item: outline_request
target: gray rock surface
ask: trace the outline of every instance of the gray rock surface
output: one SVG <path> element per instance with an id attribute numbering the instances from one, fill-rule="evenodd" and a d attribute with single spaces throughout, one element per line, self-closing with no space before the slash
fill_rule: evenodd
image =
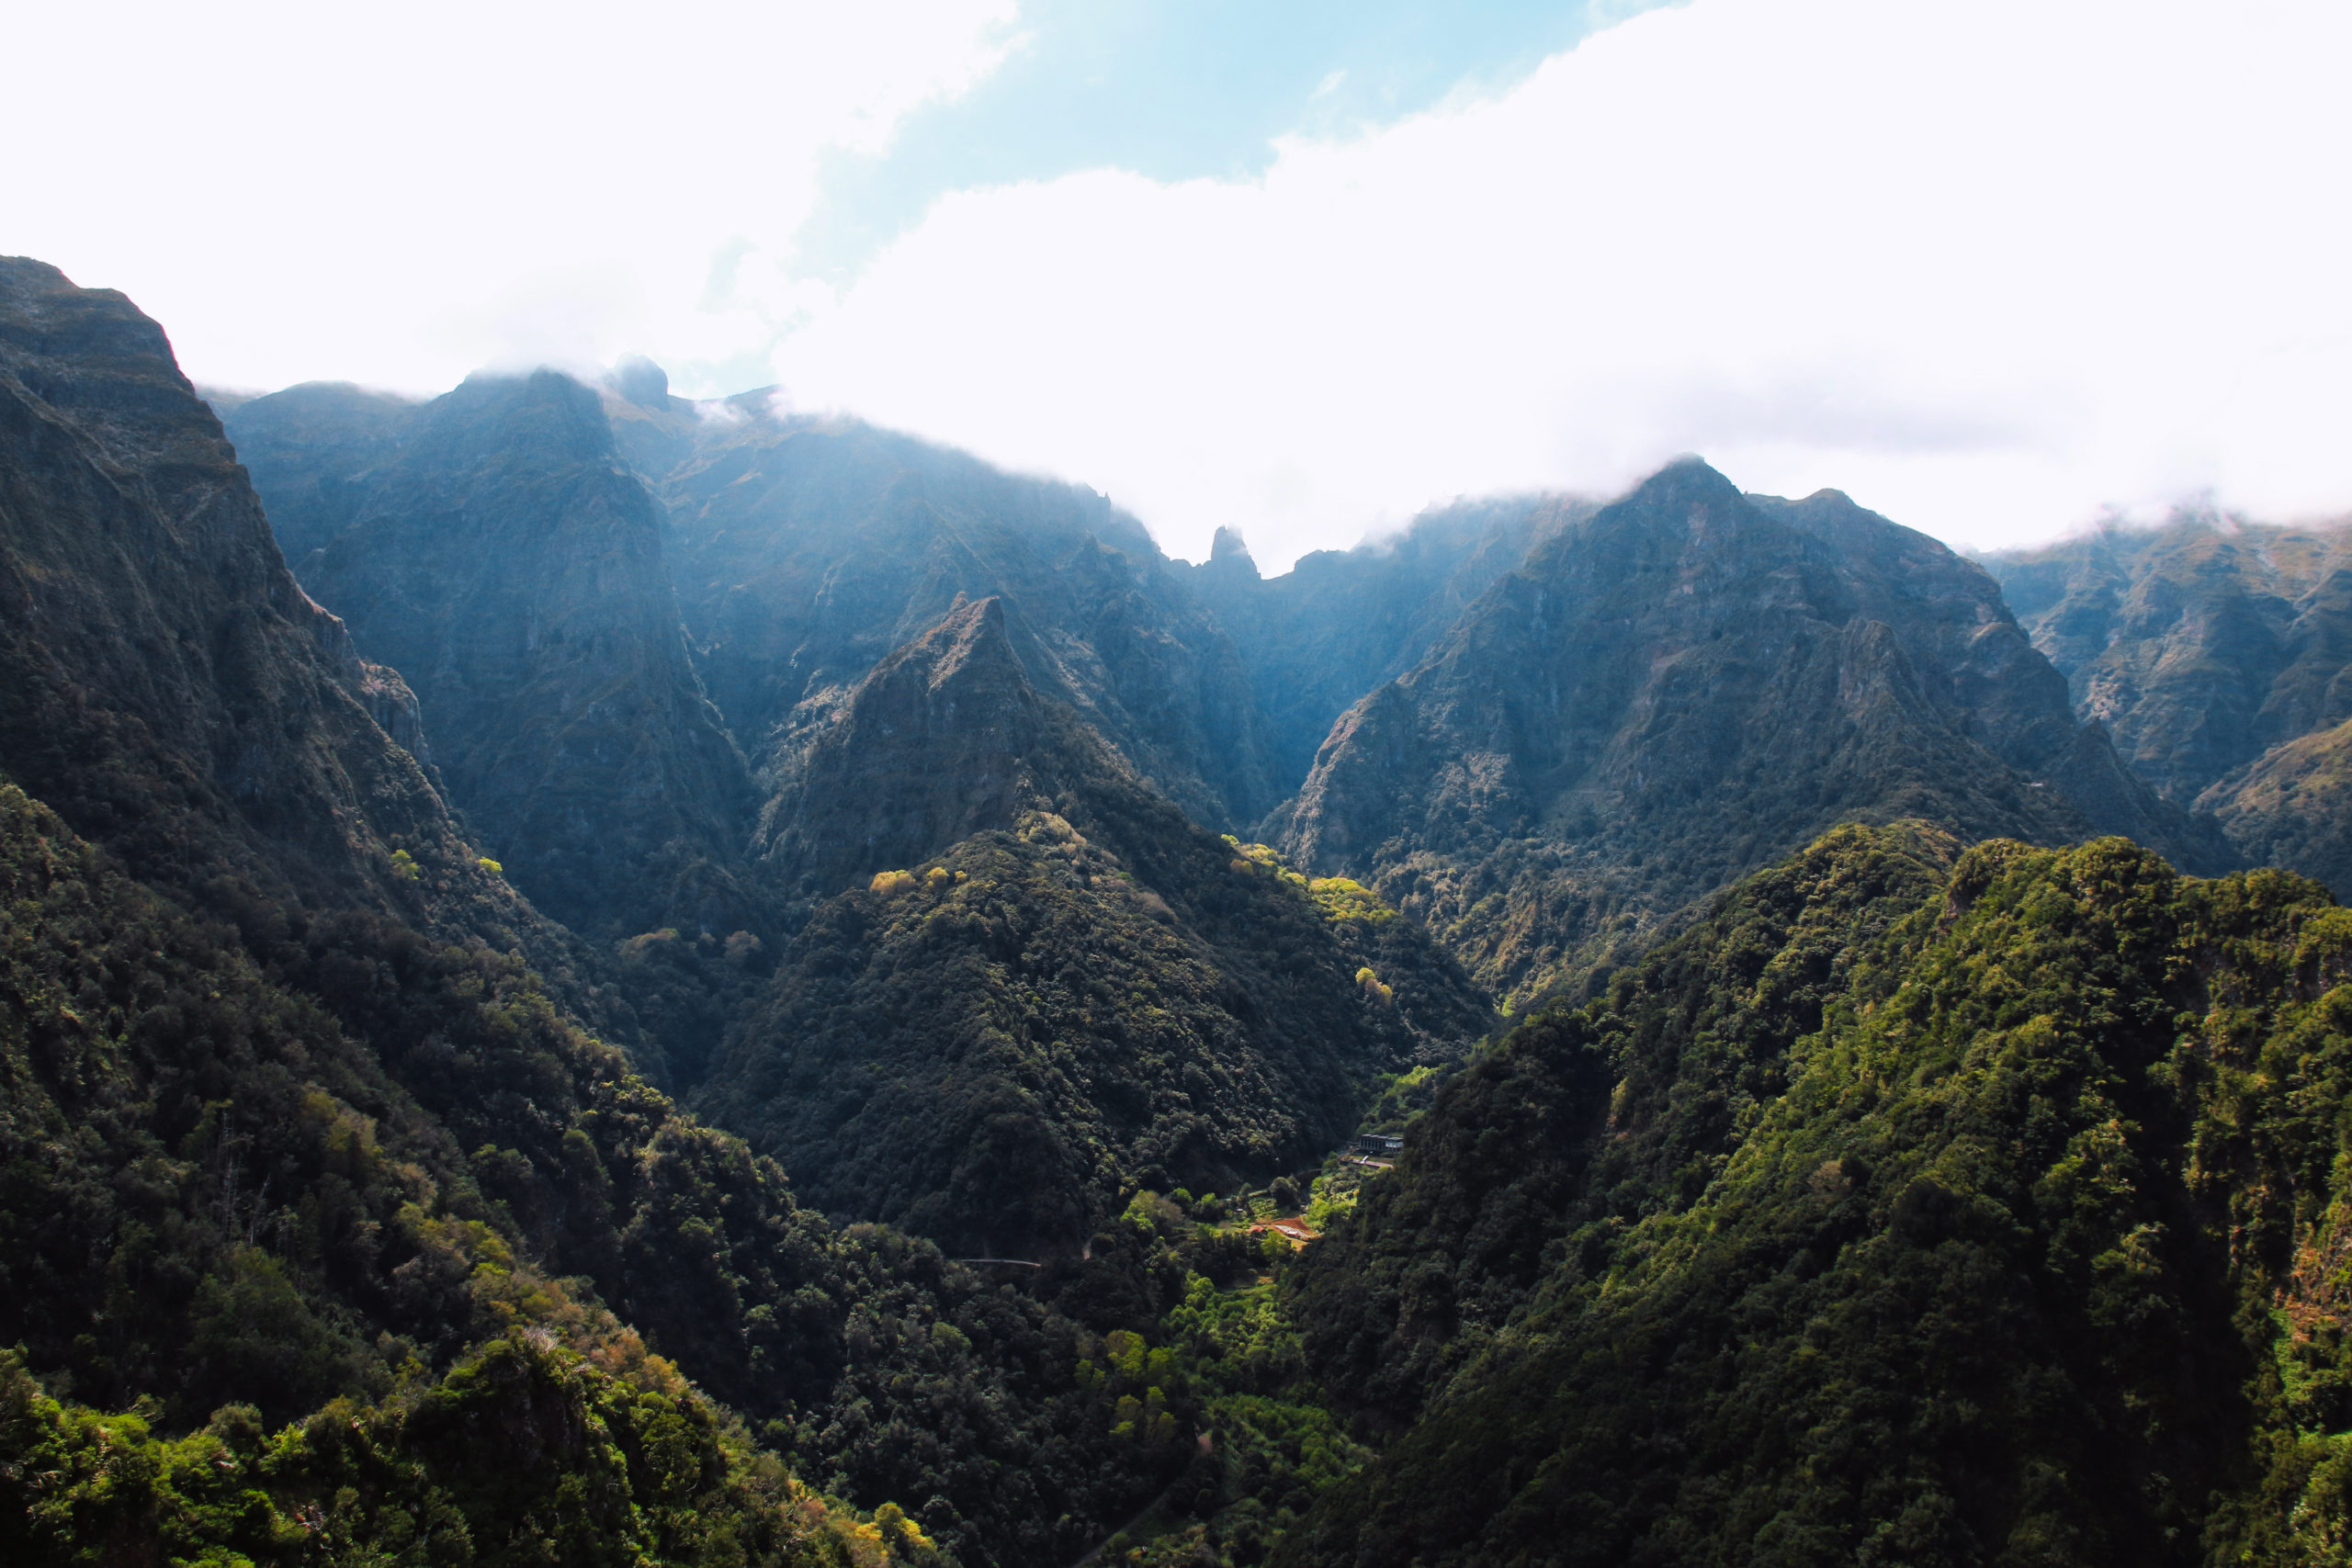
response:
<path id="1" fill-rule="evenodd" d="M 46 263 L 0 257 L 0 770 L 149 883 L 203 898 L 222 888 L 389 917 L 441 939 L 522 951 L 571 1007 L 617 1040 L 633 1040 L 633 1024 L 598 1003 L 580 945 L 492 872 L 427 769 L 417 702 L 398 671 L 360 657 L 344 622 L 314 604 L 288 571 L 255 494 L 218 420 L 178 369 L 164 331 L 117 291 L 80 288 Z"/>
<path id="2" fill-rule="evenodd" d="M 660 511 L 617 454 L 598 397 L 568 377 L 544 372 L 522 378 L 477 377 L 444 397 L 413 408 L 333 385 L 303 386 L 240 405 L 229 431 L 254 460 L 288 555 L 311 593 L 343 615 L 362 650 L 408 674 L 449 790 L 509 875 L 540 905 L 581 931 L 613 936 L 670 925 L 727 932 L 759 923 L 757 898 L 735 881 L 754 805 L 746 765 L 691 665 L 664 562 Z"/>
<path id="3" fill-rule="evenodd" d="M 1828 491 L 1798 503 L 1747 497 L 1703 463 L 1670 467 L 1623 500 L 1552 535 L 1478 600 L 1418 669 L 1370 694 L 1337 722 L 1284 830 L 1283 843 L 1306 864 L 1369 880 L 1442 935 L 1486 985 L 1519 996 L 1607 964 L 1652 935 L 1660 919 L 1845 819 L 1927 818 L 1971 839 L 2004 835 L 2047 841 L 2126 831 L 2196 866 L 2228 851 L 2113 762 L 2102 735 L 2075 723 L 2061 680 L 2027 644 L 1983 570 Z"/>
<path id="4" fill-rule="evenodd" d="M 1990 555 L 1984 559 L 2033 641 L 2064 675 L 2080 712 L 2107 725 L 2121 755 L 2168 796 L 2186 802 L 2275 746 L 2352 719 L 2352 530 L 2337 527 L 2291 528 L 2185 515 L 2158 529 L 2111 528 L 2042 548 Z"/>
<path id="5" fill-rule="evenodd" d="M 1006 635 L 1025 676 L 1041 694 L 1069 705 L 1149 783 L 1204 825 L 1246 829 L 1286 795 L 1250 675 L 1226 633 L 1136 519 L 1085 488 L 1005 473 L 967 456 L 854 421 L 774 414 L 760 393 L 703 410 L 671 398 L 654 409 L 650 381 L 639 378 L 639 402 L 616 393 L 606 399 L 622 446 L 650 478 L 668 509 L 670 558 L 682 609 L 707 685 L 770 790 L 797 765 L 793 758 L 878 660 L 933 625 L 958 600 L 1001 599 Z"/>

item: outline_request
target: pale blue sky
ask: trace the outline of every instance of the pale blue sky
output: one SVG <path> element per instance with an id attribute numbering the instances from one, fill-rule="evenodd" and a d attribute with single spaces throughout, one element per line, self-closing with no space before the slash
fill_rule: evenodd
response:
<path id="1" fill-rule="evenodd" d="M 914 111 L 881 154 L 832 150 L 822 163 L 818 208 L 799 234 L 799 270 L 842 280 L 946 192 L 1114 167 L 1164 181 L 1254 176 L 1268 166 L 1278 137 L 1357 132 L 1436 105 L 1453 93 L 1498 91 L 1603 25 L 1665 5 L 1668 0 L 1460 0 L 1439 6 L 1421 0 L 1023 0 L 1011 55 L 971 92 Z"/>

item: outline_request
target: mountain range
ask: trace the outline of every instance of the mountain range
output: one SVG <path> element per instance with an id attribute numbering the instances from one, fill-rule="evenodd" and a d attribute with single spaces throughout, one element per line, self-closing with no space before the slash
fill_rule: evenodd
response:
<path id="1" fill-rule="evenodd" d="M 1269 579 L 1231 530 L 1189 565 L 1103 496 L 758 393 L 688 401 L 655 367 L 480 375 L 430 400 L 326 383 L 207 400 L 130 301 L 21 258 L 0 262 L 0 1542 L 16 1561 L 963 1562 L 2326 1562 L 2352 1534 L 2352 1374 L 2342 1329 L 2346 940 L 2327 886 L 2350 874 L 2336 533 L 2198 517 L 1973 561 L 1831 491 L 1783 501 L 1686 458 L 1618 496 L 1465 500 Z"/>
<path id="2" fill-rule="evenodd" d="M 2053 547 L 1986 558 L 2037 644 L 2066 675 L 2077 705 L 2111 729 L 2121 754 L 2168 797 L 2215 817 L 2241 857 L 2252 863 L 2291 865 L 2340 889 L 2352 888 L 2352 850 L 2342 759 L 2352 739 L 2343 728 L 2352 717 L 2352 558 L 2342 527 L 2286 527 L 2210 514 L 2185 514 L 2156 529 L 2106 529 Z"/>

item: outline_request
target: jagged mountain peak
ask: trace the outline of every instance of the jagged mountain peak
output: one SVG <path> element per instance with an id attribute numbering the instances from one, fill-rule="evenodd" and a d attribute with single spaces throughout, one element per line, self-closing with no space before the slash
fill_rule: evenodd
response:
<path id="1" fill-rule="evenodd" d="M 486 371 L 473 373 L 449 392 L 424 405 L 404 457 L 413 467 L 481 463 L 526 464 L 525 477 L 562 463 L 589 459 L 619 465 L 611 425 L 599 395 L 567 372 L 544 368 L 525 372 Z"/>
<path id="2" fill-rule="evenodd" d="M 609 378 L 610 385 L 623 398 L 638 407 L 657 412 L 668 412 L 673 404 L 667 373 L 660 365 L 642 355 L 630 354 L 615 364 Z"/>
<path id="3" fill-rule="evenodd" d="M 929 664 L 929 684 L 934 692 L 962 678 L 975 680 L 1024 680 L 1008 637 L 1002 599 L 995 594 L 975 602 L 959 592 L 950 609 L 935 626 L 877 668 L 877 674 L 894 665 L 920 661 Z"/>
<path id="4" fill-rule="evenodd" d="M 570 374 L 544 370 L 476 374 L 442 397 L 413 406 L 389 405 L 314 385 L 255 400 L 232 412 L 230 431 L 250 448 L 256 482 L 284 501 L 274 518 L 306 589 L 346 621 L 361 654 L 401 670 L 416 694 L 444 779 L 492 853 L 536 902 L 579 928 L 609 936 L 673 925 L 729 931 L 763 924 L 757 898 L 732 875 L 754 808 L 747 765 L 694 672 L 664 557 L 661 509 L 619 454 L 603 399 Z"/>
<path id="5" fill-rule="evenodd" d="M 145 880 L 185 887 L 217 887 L 225 876 L 266 896 L 394 915 L 446 939 L 478 937 L 526 951 L 552 976 L 569 969 L 571 942 L 487 869 L 424 769 L 416 704 L 399 673 L 368 661 L 340 619 L 316 604 L 291 575 L 221 423 L 179 370 L 163 331 L 118 291 L 79 288 L 51 265 L 0 259 L 0 768 Z"/>
<path id="6" fill-rule="evenodd" d="M 1221 525 L 1216 529 L 1212 542 L 1209 565 L 1219 570 L 1245 574 L 1253 579 L 1261 574 L 1241 534 L 1235 529 Z"/>
<path id="7" fill-rule="evenodd" d="M 1508 991 L 1600 964 L 1622 938 L 1844 818 L 1925 817 L 1973 837 L 2006 834 L 2049 842 L 2116 829 L 2201 860 L 2211 846 L 2186 817 L 2132 782 L 2067 710 L 2063 682 L 2026 643 L 1986 573 L 1934 541 L 1829 494 L 1795 502 L 1746 495 L 1710 465 L 1688 459 L 1667 467 L 1613 502 L 1553 531 L 1470 607 L 1419 666 L 1368 697 L 1336 725 L 1285 827 L 1283 842 L 1306 863 L 1366 878 L 1442 930 L 1487 982 Z"/>
<path id="8" fill-rule="evenodd" d="M 979 831 L 1011 827 L 1024 810 L 1048 809 L 1066 791 L 1107 785 L 1140 791 L 1133 773 L 1069 706 L 1040 694 L 1014 649 L 1001 597 L 959 598 L 943 617 L 879 661 L 855 685 L 832 723 L 809 742 L 766 806 L 759 832 L 758 852 L 797 897 L 827 897 L 882 871 L 913 863 Z"/>
<path id="9" fill-rule="evenodd" d="M 607 405 L 630 459 L 652 479 L 669 513 L 666 537 L 688 633 L 711 694 L 767 778 L 791 775 L 812 718 L 836 711 L 851 686 L 940 616 L 956 598 L 1001 597 L 1021 664 L 1039 691 L 1077 709 L 1138 773 L 1198 819 L 1222 828 L 1250 825 L 1282 798 L 1259 708 L 1231 641 L 1136 518 L 1085 487 L 1005 472 L 969 456 L 860 422 L 748 411 L 738 420 L 650 414 L 616 397 Z"/>

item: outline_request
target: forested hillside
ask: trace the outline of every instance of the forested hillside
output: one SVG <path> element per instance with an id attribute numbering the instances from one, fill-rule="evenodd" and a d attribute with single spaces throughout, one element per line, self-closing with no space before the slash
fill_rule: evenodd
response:
<path id="1" fill-rule="evenodd" d="M 1782 502 L 1686 460 L 1608 505 L 1555 494 L 1462 502 L 1268 580 L 1233 533 L 1188 568 L 1103 497 L 758 394 L 689 404 L 642 360 L 593 386 L 559 372 L 479 378 L 428 403 L 325 384 L 202 403 L 153 321 L 36 262 L 0 261 L 0 1551 L 30 1563 L 1186 1564 L 2342 1562 L 2352 1547 L 2351 1155 L 2352 921 L 2316 884 L 2250 860 L 2346 877 L 2331 536 L 2194 530 L 2078 542 L 1991 574 L 1832 491 Z"/>
<path id="2" fill-rule="evenodd" d="M 414 1399 L 524 1401 L 511 1419 L 529 1423 L 542 1398 L 603 1400 L 601 1372 L 673 1400 L 712 1445 L 735 1418 L 677 1382 L 679 1371 L 752 1422 L 810 1479 L 871 1504 L 903 1496 L 928 1530 L 974 1562 L 1028 1562 L 1038 1550 L 1076 1550 L 1152 1483 L 1153 1454 L 1110 1443 L 1113 1407 L 1078 1386 L 1082 1329 L 889 1235 L 844 1235 L 797 1205 L 777 1168 L 677 1112 L 615 1053 L 564 1023 L 521 965 L 481 948 L 440 947 L 366 914 L 317 918 L 254 901 L 239 926 L 192 920 L 130 885 L 13 790 L 5 796 L 8 1126 L 0 1334 L 75 1396 L 186 1432 L 226 1403 L 249 1407 L 254 1437 L 337 1399 L 386 1401 L 379 1463 L 396 1464 Z M 761 1463 L 741 1437 L 690 1463 L 707 1485 L 745 1488 Z M 956 1439 L 912 1447 L 885 1434 L 914 1409 Z M 72 1472 L 19 1495 L 26 1505 L 75 1511 Z M 285 1513 L 317 1495 L 299 1452 L 286 1466 Z M 490 1495 L 465 1526 L 520 1529 Z M 991 1476 L 1008 1463 L 1027 1476 L 1028 1492 L 1010 1495 Z M 468 1485 L 458 1457 L 451 1472 L 424 1471 L 433 1487 Z M 771 1511 L 786 1502 L 780 1473 L 757 1487 Z"/>
<path id="3" fill-rule="evenodd" d="M 1709 918 L 1582 1008 L 1531 1021 L 1440 1097 L 1397 1167 L 1310 1257 L 1295 1297 L 1312 1356 L 1344 1390 L 1410 1427 L 1364 1473 L 1327 1498 L 1283 1562 L 1745 1561 L 2339 1562 L 2352 1514 L 2338 1298 L 2347 1201 L 2343 1122 L 2352 1019 L 2352 922 L 2312 883 L 2269 871 L 2200 883 L 2118 839 L 2055 852 L 1996 841 L 1959 856 L 1939 836 L 1846 829 L 1734 892 Z"/>
<path id="4" fill-rule="evenodd" d="M 87 824 L 88 840 L 15 785 L 0 785 L 0 909 L 5 909 L 0 1332 L 23 1359 L 0 1374 L 0 1537 L 29 1562 L 239 1553 L 261 1561 L 422 1552 L 424 1560 L 881 1561 L 942 1550 L 970 1564 L 1074 1558 L 1182 1467 L 1187 1433 L 1119 1431 L 1125 1384 L 1085 1375 L 1094 1331 L 888 1231 L 843 1233 L 796 1203 L 777 1167 L 681 1113 L 575 1017 L 611 1005 L 604 958 L 534 911 L 464 838 L 428 775 L 367 710 L 398 679 L 357 661 L 340 626 L 295 589 L 213 419 L 174 367 L 161 333 L 118 295 L 75 289 L 51 268 L 13 262 L 0 279 L 10 617 L 6 769 L 53 785 Z M 532 964 L 572 964 L 551 992 Z"/>
<path id="5" fill-rule="evenodd" d="M 1380 1074 L 1454 1060 L 1495 1021 L 1454 964 L 1368 891 L 1341 878 L 1310 883 L 1262 849 L 1211 835 L 1147 787 L 1074 712 L 1028 685 L 993 598 L 960 607 L 871 671 L 778 799 L 764 830 L 772 856 L 801 869 L 810 889 L 839 888 L 784 950 L 774 981 L 731 1034 L 695 1104 L 779 1157 L 809 1199 L 833 1213 L 897 1223 L 976 1255 L 1073 1251 L 1139 1187 L 1231 1192 L 1315 1164 L 1351 1131 Z"/>

